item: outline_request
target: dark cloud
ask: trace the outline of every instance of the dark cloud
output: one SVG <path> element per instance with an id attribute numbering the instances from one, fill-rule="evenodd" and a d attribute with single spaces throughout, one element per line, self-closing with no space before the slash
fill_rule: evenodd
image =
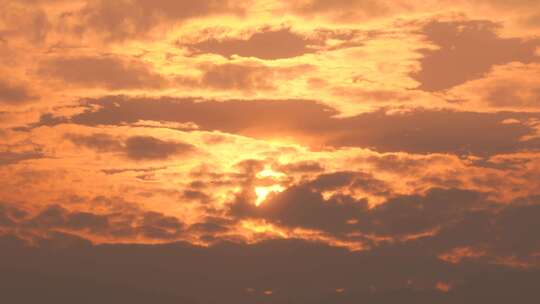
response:
<path id="1" fill-rule="evenodd" d="M 321 193 L 306 185 L 292 187 L 279 194 L 271 195 L 264 203 L 257 207 L 253 203 L 253 197 L 245 195 L 239 196 L 235 202 L 231 205 L 230 215 L 241 218 L 259 218 L 268 220 L 280 225 L 291 227 L 299 227 L 311 229 L 321 230 L 329 233 L 338 234 L 351 231 L 351 227 L 346 223 L 350 220 L 355 220 L 364 216 L 368 208 L 368 204 L 367 200 L 357 200 L 353 198 L 337 194 L 328 199 L 324 199 Z"/>
<path id="2" fill-rule="evenodd" d="M 163 141 L 153 137 L 147 136 L 135 136 L 127 139 L 125 145 L 126 153 L 128 157 L 135 160 L 158 159 L 165 159 L 175 155 L 185 154 L 195 150 L 194 146 L 184 143 Z"/>
<path id="3" fill-rule="evenodd" d="M 404 242 L 404 246 L 412 248 L 415 255 L 425 251 L 437 256 L 456 248 L 472 247 L 486 252 L 486 259 L 495 262 L 502 257 L 513 257 L 520 261 L 535 261 L 535 255 L 540 249 L 540 242 L 535 235 L 537 223 L 535 219 L 540 215 L 540 201 L 538 197 L 532 197 L 527 201 L 517 200 L 501 204 L 489 200 L 486 193 L 456 188 L 431 188 L 425 194 L 405 195 L 391 195 L 382 203 L 369 209 L 367 200 L 353 197 L 350 192 L 360 185 L 364 187 L 369 186 L 366 176 L 349 172 L 342 172 L 331 174 L 324 174 L 312 180 L 292 186 L 281 193 L 271 195 L 262 205 L 254 206 L 254 198 L 249 192 L 240 194 L 230 205 L 230 215 L 237 218 L 261 219 L 279 226 L 317 230 L 345 240 L 364 235 L 390 238 L 396 241 L 412 236 L 426 234 L 422 237 Z M 374 250 L 383 250 L 388 245 L 383 241 L 374 243 L 360 237 L 361 241 Z M 330 195 L 323 196 L 324 191 L 335 191 Z"/>
<path id="4" fill-rule="evenodd" d="M 524 85 L 522 84 L 508 79 L 505 81 L 499 81 L 486 88 L 482 88 L 484 91 L 484 98 L 488 104 L 498 107 L 511 107 L 524 108 L 529 107 L 536 108 L 540 106 L 540 84 Z M 531 73 L 537 72 L 536 70 L 532 70 Z M 522 72 L 526 74 L 526 71 Z"/>
<path id="5" fill-rule="evenodd" d="M 424 251 L 439 255 L 450 252 L 457 248 L 468 248 L 480 255 L 476 257 L 466 256 L 459 257 L 463 259 L 476 259 L 483 262 L 492 263 L 502 263 L 506 260 L 509 265 L 538 265 L 538 258 L 537 253 L 540 248 L 540 243 L 534 232 L 538 225 L 534 219 L 540 214 L 538 197 L 532 204 L 525 204 L 515 201 L 503 206 L 499 205 L 486 205 L 482 208 L 471 206 L 464 209 L 454 211 L 454 217 L 448 218 L 441 223 L 439 231 L 431 236 L 424 237 L 408 242 L 407 246 L 411 252 Z"/>
<path id="6" fill-rule="evenodd" d="M 121 141 L 117 138 L 108 134 L 102 133 L 96 133 L 91 135 L 68 134 L 67 133 L 65 137 L 75 144 L 81 146 L 95 150 L 99 152 L 112 152 L 121 150 L 123 146 Z"/>
<path id="7" fill-rule="evenodd" d="M 462 22 L 431 22 L 424 27 L 423 32 L 427 39 L 437 45 L 440 49 L 432 50 L 424 49 L 420 51 L 423 57 L 420 61 L 421 65 L 421 70 L 411 76 L 421 83 L 419 89 L 429 91 L 436 91 L 448 89 L 471 80 L 481 78 L 495 65 L 500 65 L 516 61 L 527 63 L 540 61 L 540 57 L 534 54 L 540 45 L 540 39 L 527 40 L 516 38 L 500 38 L 497 33 L 499 26 L 491 21 L 464 21 Z"/>
<path id="8" fill-rule="evenodd" d="M 205 221 L 199 222 L 194 224 L 189 227 L 190 231 L 198 233 L 202 232 L 211 235 L 228 231 L 230 225 L 234 224 L 234 220 L 225 219 L 225 218 L 212 217 L 208 217 L 203 220 Z"/>
<path id="9" fill-rule="evenodd" d="M 49 119 L 40 124 L 53 125 L 61 121 L 87 125 L 113 125 L 129 123 L 135 123 L 140 120 L 166 121 L 184 123 L 194 122 L 201 130 L 215 130 L 259 138 L 272 138 L 284 136 L 295 137 L 309 145 L 317 146 L 370 148 L 382 152 L 438 153 L 472 154 L 484 156 L 526 150 L 539 150 L 540 143 L 537 139 L 521 140 L 524 136 L 536 134 L 533 127 L 521 124 L 506 124 L 500 123 L 507 119 L 516 119 L 525 121 L 532 118 L 538 118 L 538 114 L 511 112 L 485 113 L 419 109 L 397 114 L 388 114 L 381 110 L 344 118 L 334 117 L 339 113 L 327 106 L 312 101 L 294 100 L 209 101 L 197 101 L 193 99 L 129 99 L 122 97 L 111 97 L 85 102 L 89 106 L 99 105 L 99 109 L 90 108 L 86 111 L 73 117 L 69 120 L 64 118 Z"/>
<path id="10" fill-rule="evenodd" d="M 377 0 L 338 0 L 334 1 L 318 0 L 308 0 L 310 1 L 305 1 L 300 4 L 294 6 L 297 13 L 304 15 L 311 15 L 321 13 L 340 13 L 345 16 L 353 14 L 352 12 L 358 12 L 365 16 L 370 16 L 370 17 L 382 15 L 387 13 L 391 7 L 385 1 Z"/>
<path id="11" fill-rule="evenodd" d="M 192 44 L 182 45 L 188 47 L 193 54 L 209 53 L 213 53 L 228 57 L 235 55 L 246 57 L 254 57 L 273 60 L 276 59 L 296 57 L 309 53 L 316 52 L 315 48 L 309 46 L 320 42 L 309 39 L 291 31 L 290 29 L 281 29 L 279 30 L 267 30 L 255 33 L 246 39 L 234 38 L 228 38 L 221 40 L 213 38 Z"/>
<path id="12" fill-rule="evenodd" d="M 163 303 L 290 303 L 292 298 L 297 303 L 345 303 L 358 302 L 381 303 L 460 303 L 469 304 L 481 302 L 500 304 L 519 298 L 524 303 L 533 303 L 540 295 L 536 286 L 540 276 L 537 270 L 514 270 L 495 265 L 471 263 L 453 265 L 424 255 L 413 256 L 398 247 L 393 248 L 394 252 L 353 252 L 320 244 L 295 239 L 266 241 L 250 245 L 227 243 L 218 243 L 207 248 L 181 243 L 157 245 L 92 245 L 83 239 L 65 234 L 56 233 L 36 241 L 40 247 L 27 246 L 20 238 L 8 235 L 0 237 L 0 264 L 3 299 L 15 303 L 89 303 L 114 301 L 134 303 L 158 302 Z M 436 282 L 449 282 L 452 287 L 448 293 L 435 289 Z"/>
<path id="13" fill-rule="evenodd" d="M 21 84 L 15 84 L 8 82 L 5 80 L 0 80 L 0 103 L 9 104 L 19 104 L 28 101 L 33 100 L 37 98 L 30 90 L 29 88 Z"/>
<path id="14" fill-rule="evenodd" d="M 365 160 L 360 158 L 360 162 L 367 161 L 372 164 L 379 171 L 387 172 L 404 173 L 416 173 L 419 169 L 424 168 L 430 164 L 430 160 L 423 160 L 419 161 L 413 158 L 409 158 L 405 156 L 402 156 L 394 154 L 387 154 L 383 155 L 371 156 Z"/>
<path id="15" fill-rule="evenodd" d="M 76 24 L 74 31 L 83 33 L 92 30 L 101 34 L 108 40 L 122 40 L 131 38 L 147 36 L 153 29 L 161 25 L 166 24 L 182 22 L 192 18 L 223 14 L 241 14 L 244 8 L 230 0 L 220 1 L 206 0 L 196 1 L 182 0 L 178 1 L 174 0 L 122 0 L 113 2 L 105 0 L 99 0 L 97 1 L 88 1 L 86 6 L 79 11 L 65 16 L 67 23 L 71 22 Z"/>
<path id="16" fill-rule="evenodd" d="M 45 156 L 42 152 L 38 151 L 29 151 L 19 152 L 1 151 L 0 154 L 0 166 L 14 164 L 27 160 L 38 159 L 44 158 Z"/>
<path id="17" fill-rule="evenodd" d="M 304 161 L 300 162 L 289 163 L 281 165 L 277 168 L 281 171 L 295 173 L 303 173 L 320 172 L 324 171 L 324 169 L 323 165 L 317 162 L 311 161 Z"/>
<path id="18" fill-rule="evenodd" d="M 184 190 L 182 194 L 182 198 L 193 201 L 194 200 L 204 204 L 210 202 L 211 200 L 210 196 L 202 191 L 194 189 L 186 189 L 188 190 Z"/>
<path id="19" fill-rule="evenodd" d="M 184 42 L 180 41 L 177 43 L 179 47 L 187 48 L 191 55 L 209 54 L 218 54 L 225 57 L 230 58 L 234 56 L 247 57 L 254 57 L 267 60 L 274 60 L 298 57 L 306 54 L 310 54 L 325 51 L 361 46 L 367 37 L 372 38 L 377 32 L 363 32 L 358 30 L 348 29 L 328 29 L 322 28 L 316 29 L 308 34 L 302 34 L 294 31 L 290 28 L 275 29 L 263 28 L 253 33 L 248 37 L 226 37 L 215 38 L 211 36 L 197 42 Z"/>
<path id="20" fill-rule="evenodd" d="M 172 239 L 178 237 L 184 228 L 184 224 L 178 220 L 178 218 L 171 216 L 167 216 L 161 213 L 155 212 L 144 212 L 141 223 L 139 228 L 144 236 L 153 239 L 165 239 L 163 240 Z"/>
<path id="21" fill-rule="evenodd" d="M 201 85 L 213 88 L 224 89 L 247 90 L 257 89 L 260 90 L 268 90 L 274 88 L 274 79 L 276 71 L 269 67 L 258 65 L 225 64 L 221 65 L 211 65 L 206 67 L 200 80 Z"/>
<path id="22" fill-rule="evenodd" d="M 193 77 L 176 77 L 176 81 L 180 85 L 188 87 L 200 87 L 224 90 L 254 91 L 275 90 L 277 80 L 291 80 L 302 76 L 306 72 L 315 69 L 310 65 L 299 65 L 288 67 L 272 67 L 263 65 L 259 63 L 246 61 L 246 62 L 218 64 L 205 63 L 200 66 L 201 76 L 197 78 Z"/>
<path id="23" fill-rule="evenodd" d="M 86 230 L 92 232 L 92 233 L 103 234 L 110 226 L 108 217 L 103 215 L 99 215 L 87 212 L 71 212 L 64 208 L 58 205 L 51 205 L 42 211 L 34 217 L 26 222 L 25 225 L 32 227 L 38 227 L 43 229 L 64 228 L 77 231 L 82 231 Z"/>
<path id="24" fill-rule="evenodd" d="M 153 240 L 174 240 L 181 236 L 184 229 L 184 224 L 178 218 L 165 215 L 161 213 L 141 210 L 137 209 L 120 213 L 112 212 L 101 214 L 83 211 L 71 211 L 59 205 L 50 205 L 31 218 L 23 221 L 12 222 L 12 226 L 21 229 L 38 229 L 42 231 L 55 231 L 55 229 L 62 229 L 74 232 L 83 232 L 106 237 L 135 237 L 139 236 L 149 238 Z"/>
<path id="25" fill-rule="evenodd" d="M 415 234 L 429 231 L 437 228 L 455 225 L 454 221 L 459 221 L 462 216 L 472 210 L 488 209 L 488 202 L 483 194 L 472 191 L 457 189 L 446 189 L 432 188 L 424 195 L 398 196 L 390 199 L 386 202 L 370 210 L 370 230 L 378 234 L 387 235 L 400 235 Z"/>
<path id="26" fill-rule="evenodd" d="M 319 175 L 316 179 L 307 184 L 308 186 L 318 191 L 329 191 L 339 189 L 345 187 L 349 189 L 360 189 L 371 194 L 384 194 L 388 195 L 388 185 L 382 181 L 377 179 L 370 174 L 364 172 L 343 171 L 339 172 L 329 173 Z"/>
<path id="27" fill-rule="evenodd" d="M 128 172 L 143 173 L 155 172 L 161 170 L 168 168 L 166 167 L 150 167 L 146 168 L 126 168 L 110 169 L 106 169 L 102 170 L 102 172 L 109 175 L 120 174 Z"/>
<path id="28" fill-rule="evenodd" d="M 534 14 L 533 12 L 533 14 L 527 17 L 523 22 L 525 24 L 532 27 L 540 27 L 540 13 L 539 13 Z"/>
<path id="29" fill-rule="evenodd" d="M 258 128 L 266 130 L 273 130 L 277 133 L 281 131 L 291 130 L 291 128 L 300 129 L 303 125 L 312 126 L 317 121 L 325 125 L 331 115 L 336 113 L 333 109 L 313 102 L 305 101 L 253 101 L 247 102 L 238 100 L 229 102 L 203 101 L 198 102 L 194 99 L 175 99 L 147 100 L 139 99 L 130 101 L 126 99 L 113 97 L 98 101 L 90 101 L 90 103 L 101 104 L 103 109 L 96 111 L 88 111 L 80 115 L 73 117 L 72 122 L 87 125 L 127 123 L 134 123 L 139 120 L 173 121 L 180 122 L 193 122 L 198 125 L 204 130 L 220 130 L 232 133 L 248 132 L 252 129 Z"/>
<path id="30" fill-rule="evenodd" d="M 0 29 L 0 42 L 5 41 L 9 41 L 10 42 L 15 39 L 21 38 L 34 45 L 38 45 L 44 42 L 51 28 L 51 23 L 46 13 L 42 8 L 27 4 L 22 1 L 6 1 L 1 1 L 2 7 L 2 14 L 0 14 L 0 22 L 2 26 Z M 5 61 L 3 57 L 0 61 Z"/>
<path id="31" fill-rule="evenodd" d="M 501 170 L 521 170 L 525 169 L 527 164 L 532 161 L 530 160 L 532 159 L 522 158 L 501 159 L 496 160 L 482 158 L 474 161 L 472 163 L 474 166 Z"/>
<path id="32" fill-rule="evenodd" d="M 174 156 L 183 155 L 193 152 L 197 149 L 194 146 L 186 143 L 174 141 L 166 141 L 150 136 L 131 136 L 124 140 L 107 134 L 99 133 L 89 135 L 67 134 L 66 138 L 73 142 L 74 144 L 95 150 L 99 152 L 118 152 L 123 154 L 128 158 L 134 160 L 152 160 L 167 159 Z"/>
<path id="33" fill-rule="evenodd" d="M 471 210 L 482 208 L 486 208 L 486 202 L 482 194 L 470 191 L 455 189 L 432 189 L 424 195 L 399 196 L 392 196 L 388 186 L 367 174 L 351 172 L 337 172 L 329 174 L 323 174 L 314 179 L 292 187 L 279 194 L 271 195 L 264 204 L 256 207 L 253 203 L 253 198 L 245 194 L 238 196 L 229 209 L 232 216 L 243 218 L 260 218 L 291 227 L 299 227 L 319 230 L 343 237 L 346 233 L 359 232 L 394 237 L 410 235 L 427 232 L 451 224 L 461 216 Z M 357 199 L 343 191 L 349 191 L 360 190 L 364 193 L 374 194 L 389 197 L 385 202 L 373 208 L 368 208 L 368 199 Z M 321 194 L 327 191 L 335 191 L 330 197 L 326 198 Z"/>
<path id="34" fill-rule="evenodd" d="M 155 72 L 147 65 L 141 62 L 134 60 L 125 60 L 117 57 L 107 56 L 83 56 L 79 57 L 56 57 L 43 62 L 40 67 L 39 72 L 42 77 L 50 77 L 60 79 L 69 84 L 88 87 L 101 87 L 111 89 L 130 89 L 159 88 L 165 86 L 167 81 L 162 76 Z"/>
<path id="35" fill-rule="evenodd" d="M 16 226 L 16 222 L 22 219 L 28 215 L 27 211 L 24 210 L 17 207 L 12 204 L 8 204 L 6 203 L 0 202 L 0 227 L 6 228 L 10 228 Z"/>
<path id="36" fill-rule="evenodd" d="M 501 253 L 514 254 L 521 256 L 529 254 L 536 254 L 540 249 L 540 240 L 535 233 L 540 227 L 540 222 L 537 220 L 540 215 L 540 205 L 528 205 L 513 207 L 508 207 L 498 214 L 495 220 L 492 236 L 491 249 Z"/>
<path id="37" fill-rule="evenodd" d="M 538 5 L 538 2 L 534 0 L 515 0 L 511 1 L 507 0 L 481 0 L 480 2 L 486 3 L 503 9 L 507 9 L 526 8 L 530 8 Z"/>

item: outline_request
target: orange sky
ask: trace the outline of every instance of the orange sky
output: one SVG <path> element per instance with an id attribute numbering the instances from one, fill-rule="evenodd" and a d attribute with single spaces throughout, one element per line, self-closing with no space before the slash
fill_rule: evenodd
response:
<path id="1" fill-rule="evenodd" d="M 284 303 L 348 303 L 395 303 L 395 298 L 410 303 L 466 303 L 473 296 L 485 303 L 508 303 L 507 298 L 523 303 L 540 296 L 531 284 L 540 279 L 540 220 L 540 0 L 438 0 L 414 1 L 388 0 L 223 0 L 0 0 L 0 252 L 0 285 L 10 286 L 11 303 L 36 303 L 40 293 L 24 296 L 12 290 L 34 290 L 47 278 L 54 278 L 40 290 L 51 297 L 50 303 L 75 303 L 80 295 L 90 293 L 89 303 L 115 297 L 122 303 Z M 60 253 L 55 269 L 41 254 Z M 132 263 L 138 265 L 132 276 L 110 274 L 130 270 Z M 34 263 L 26 266 L 23 259 L 12 261 L 17 256 L 33 257 Z M 57 286 L 72 285 L 73 293 L 59 292 Z M 113 267 L 91 268 L 88 261 Z M 241 255 L 247 264 L 235 268 L 225 263 L 242 263 Z M 168 273 L 153 272 L 171 266 Z"/>

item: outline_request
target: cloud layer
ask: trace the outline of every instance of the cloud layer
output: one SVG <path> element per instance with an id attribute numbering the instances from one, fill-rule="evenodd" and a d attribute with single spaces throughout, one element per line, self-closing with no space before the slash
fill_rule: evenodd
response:
<path id="1" fill-rule="evenodd" d="M 147 0 L 0 0 L 0 221 L 0 292 L 8 303 L 341 303 L 538 303 L 540 186 L 540 49 L 539 2 L 530 0 L 428 1 L 377 0 L 227 1 Z"/>

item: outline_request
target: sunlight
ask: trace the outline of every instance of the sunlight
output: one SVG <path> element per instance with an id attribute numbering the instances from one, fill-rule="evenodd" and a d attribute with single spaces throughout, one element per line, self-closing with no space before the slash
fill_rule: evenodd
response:
<path id="1" fill-rule="evenodd" d="M 270 193 L 282 192 L 286 189 L 282 186 L 277 184 L 276 185 L 268 186 L 255 187 L 256 198 L 255 205 L 258 206 L 262 204 L 266 199 Z"/>
<path id="2" fill-rule="evenodd" d="M 265 166 L 265 168 L 261 171 L 257 173 L 257 177 L 260 178 L 273 178 L 275 179 L 280 178 L 285 176 L 285 174 L 281 172 L 275 171 L 270 167 L 269 166 Z"/>

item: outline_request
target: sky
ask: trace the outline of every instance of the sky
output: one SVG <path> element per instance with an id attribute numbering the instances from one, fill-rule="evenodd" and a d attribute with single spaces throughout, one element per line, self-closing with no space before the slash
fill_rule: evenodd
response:
<path id="1" fill-rule="evenodd" d="M 540 147 L 540 1 L 536 0 L 221 0 L 0 0 L 0 294 L 11 303 L 199 303 L 203 304 L 256 303 L 537 303 L 540 299 Z"/>

